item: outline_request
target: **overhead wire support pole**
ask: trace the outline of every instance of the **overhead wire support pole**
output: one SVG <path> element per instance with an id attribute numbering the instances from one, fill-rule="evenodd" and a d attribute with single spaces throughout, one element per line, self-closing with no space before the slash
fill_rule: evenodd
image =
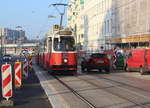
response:
<path id="1" fill-rule="evenodd" d="M 1 58 L 3 55 L 3 43 L 2 32 L 1 35 Z"/>

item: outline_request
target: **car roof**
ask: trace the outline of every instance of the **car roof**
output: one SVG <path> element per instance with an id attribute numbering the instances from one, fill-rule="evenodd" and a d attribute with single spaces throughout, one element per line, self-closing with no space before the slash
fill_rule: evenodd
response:
<path id="1" fill-rule="evenodd" d="M 6 56 L 12 56 L 8 54 L 5 54 L 7 55 L 3 55 Z"/>
<path id="2" fill-rule="evenodd" d="M 106 55 L 108 54 L 102 53 L 94 53 L 91 55 Z"/>

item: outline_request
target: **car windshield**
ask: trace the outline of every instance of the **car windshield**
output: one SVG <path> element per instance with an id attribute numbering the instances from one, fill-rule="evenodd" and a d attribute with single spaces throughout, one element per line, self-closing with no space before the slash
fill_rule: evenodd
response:
<path id="1" fill-rule="evenodd" d="M 73 37 L 71 36 L 63 36 L 59 38 L 54 38 L 54 50 L 57 51 L 75 51 L 75 42 Z"/>
<path id="2" fill-rule="evenodd" d="M 3 58 L 5 58 L 12 57 L 10 55 L 4 55 Z"/>
<path id="3" fill-rule="evenodd" d="M 92 54 L 91 57 L 94 58 L 107 58 L 107 55 L 105 54 Z"/>
<path id="4" fill-rule="evenodd" d="M 2 59 L 2 60 L 6 62 L 7 60 L 7 62 L 12 60 L 12 57 L 9 55 L 4 55 Z"/>

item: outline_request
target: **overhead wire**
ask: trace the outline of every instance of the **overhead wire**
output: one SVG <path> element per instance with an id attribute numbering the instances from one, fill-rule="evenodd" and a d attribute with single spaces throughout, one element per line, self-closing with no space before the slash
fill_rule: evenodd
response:
<path id="1" fill-rule="evenodd" d="M 48 18 L 46 18 L 46 19 L 42 26 L 41 27 L 39 33 L 35 36 L 39 36 L 37 37 L 39 38 L 41 34 L 44 30 L 46 26 L 46 25 L 48 22 Z M 54 13 L 55 9 L 59 12 L 59 15 L 61 13 L 60 10 L 56 7 L 52 9 L 50 13 Z M 66 3 L 66 0 L 59 0 L 59 3 L 64 3 L 62 2 Z M 49 9 L 51 6 L 52 5 L 49 5 Z M 52 24 L 54 22 L 53 20 Z M 65 8 L 65 7 L 64 6 L 64 8 Z"/>
<path id="2" fill-rule="evenodd" d="M 39 33 L 35 36 L 38 36 L 39 37 L 44 30 L 46 28 L 44 27 L 48 27 L 46 26 L 48 22 L 48 18 L 47 17 L 44 21 L 43 25 L 41 27 Z M 54 12 L 55 9 L 51 10 L 50 14 L 51 13 Z M 52 21 L 52 23 L 53 23 L 53 22 Z"/>

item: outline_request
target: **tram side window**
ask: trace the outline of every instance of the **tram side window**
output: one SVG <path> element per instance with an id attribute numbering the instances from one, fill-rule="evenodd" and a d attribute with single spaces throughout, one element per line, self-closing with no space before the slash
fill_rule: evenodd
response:
<path id="1" fill-rule="evenodd" d="M 59 43 L 58 38 L 55 38 L 54 41 L 54 48 L 56 51 L 59 50 Z"/>
<path id="2" fill-rule="evenodd" d="M 52 38 L 50 37 L 48 41 L 49 44 L 48 45 L 49 49 L 48 49 L 51 54 L 52 48 Z"/>

